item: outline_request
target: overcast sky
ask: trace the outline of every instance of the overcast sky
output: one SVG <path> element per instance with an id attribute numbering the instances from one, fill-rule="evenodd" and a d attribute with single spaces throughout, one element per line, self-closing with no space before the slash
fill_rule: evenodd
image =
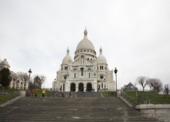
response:
<path id="1" fill-rule="evenodd" d="M 0 0 L 0 59 L 7 58 L 11 66 L 11 70 L 18 72 L 20 71 L 27 72 L 30 67 L 33 71 L 33 75 L 38 74 L 43 74 L 48 78 L 44 86 L 47 87 L 51 87 L 53 79 L 56 77 L 56 71 L 59 70 L 62 60 L 66 53 L 66 49 L 69 48 L 72 58 L 73 56 L 77 45 L 83 37 L 84 28 L 86 27 L 88 31 L 88 37 L 94 45 L 98 56 L 99 52 L 99 48 L 102 47 L 110 69 L 118 68 L 118 85 L 119 87 L 129 82 L 134 82 L 139 75 L 161 79 L 165 84 L 170 82 L 170 0 Z"/>

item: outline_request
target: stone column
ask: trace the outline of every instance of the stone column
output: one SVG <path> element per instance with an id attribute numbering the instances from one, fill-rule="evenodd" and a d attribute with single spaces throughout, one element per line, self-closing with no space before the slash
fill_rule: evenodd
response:
<path id="1" fill-rule="evenodd" d="M 65 91 L 68 92 L 70 91 L 70 85 L 69 81 L 66 81 L 65 86 Z"/>
<path id="2" fill-rule="evenodd" d="M 25 95 L 26 97 L 26 91 L 22 90 L 21 92 L 20 90 L 20 95 L 24 97 Z"/>
<path id="3" fill-rule="evenodd" d="M 94 91 L 97 92 L 97 81 L 94 81 L 93 86 Z"/>
<path id="4" fill-rule="evenodd" d="M 86 83 L 84 83 L 84 92 L 86 92 Z"/>
<path id="5" fill-rule="evenodd" d="M 76 92 L 78 92 L 78 83 L 74 84 L 77 86 L 75 86 L 76 88 Z"/>

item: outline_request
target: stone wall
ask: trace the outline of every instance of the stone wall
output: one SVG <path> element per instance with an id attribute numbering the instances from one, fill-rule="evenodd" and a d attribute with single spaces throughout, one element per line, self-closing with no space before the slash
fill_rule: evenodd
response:
<path id="1" fill-rule="evenodd" d="M 137 105 L 136 108 L 137 109 L 141 111 L 145 116 L 151 118 L 155 118 L 162 121 L 166 122 L 170 122 L 170 104 L 139 104 L 141 105 Z"/>

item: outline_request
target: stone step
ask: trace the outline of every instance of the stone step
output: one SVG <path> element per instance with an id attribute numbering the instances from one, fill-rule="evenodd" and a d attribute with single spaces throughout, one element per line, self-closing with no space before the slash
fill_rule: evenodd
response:
<path id="1" fill-rule="evenodd" d="M 11 105 L 8 106 L 0 109 L 0 122 L 32 122 L 52 122 L 56 121 L 63 122 L 113 122 L 160 122 L 156 120 L 149 118 L 145 118 L 140 112 L 126 106 L 122 101 L 115 97 L 108 97 L 104 98 L 100 97 L 83 97 L 73 98 L 51 97 L 47 97 L 43 98 L 35 97 L 26 97 L 19 100 Z"/>

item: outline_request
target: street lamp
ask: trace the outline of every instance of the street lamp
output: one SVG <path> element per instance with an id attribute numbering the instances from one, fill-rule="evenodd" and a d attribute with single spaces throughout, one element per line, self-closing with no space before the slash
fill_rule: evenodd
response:
<path id="1" fill-rule="evenodd" d="M 32 72 L 31 67 L 28 71 L 29 75 L 28 88 L 29 89 L 31 89 L 31 74 Z"/>
<path id="2" fill-rule="evenodd" d="M 30 77 L 32 72 L 31 67 L 28 72 L 29 74 L 29 79 L 30 81 Z"/>
<path id="3" fill-rule="evenodd" d="M 118 71 L 116 67 L 115 67 L 114 71 L 116 80 L 116 95 L 117 93 L 117 73 Z"/>

